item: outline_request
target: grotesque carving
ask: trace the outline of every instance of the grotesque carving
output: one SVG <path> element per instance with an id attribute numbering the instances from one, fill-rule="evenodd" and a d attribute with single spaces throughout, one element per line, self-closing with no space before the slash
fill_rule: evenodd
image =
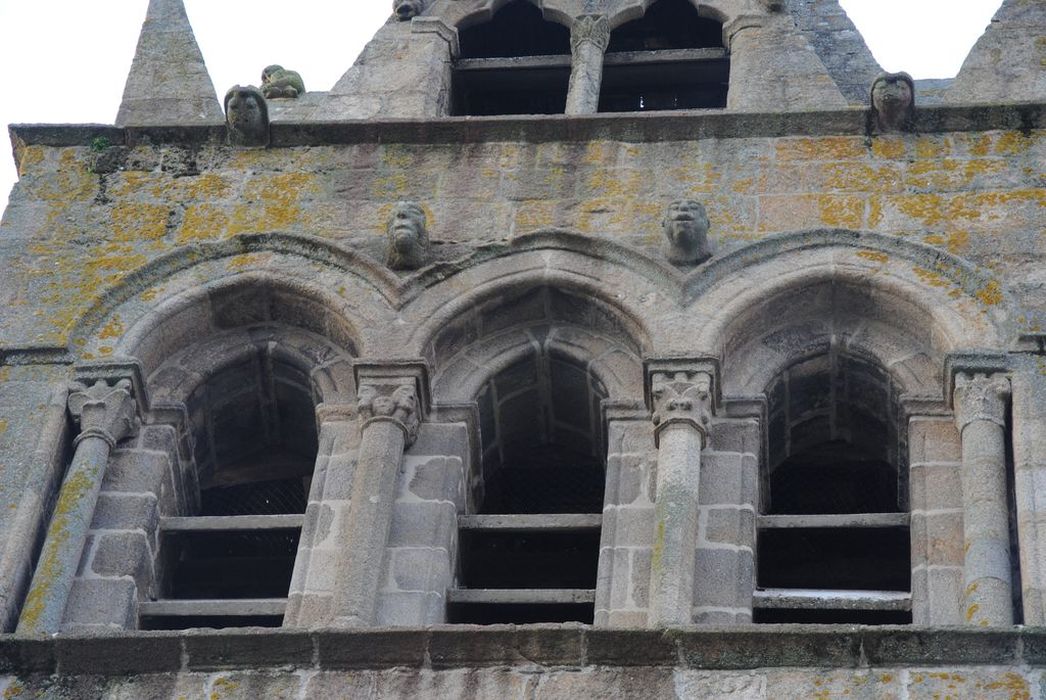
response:
<path id="1" fill-rule="evenodd" d="M 414 385 L 390 385 L 365 383 L 361 385 L 358 391 L 357 410 L 362 422 L 361 426 L 364 430 L 367 425 L 377 422 L 391 422 L 402 429 L 408 446 L 416 439 L 420 421 L 420 416 L 417 393 Z"/>
<path id="2" fill-rule="evenodd" d="M 877 78 L 871 87 L 871 106 L 874 125 L 879 132 L 907 131 L 911 129 L 914 116 L 914 82 L 910 75 L 903 73 L 886 73 Z"/>
<path id="3" fill-rule="evenodd" d="M 393 0 L 393 6 L 394 12 L 398 20 L 403 21 L 409 20 L 416 16 L 421 14 L 424 9 L 424 0 Z"/>
<path id="4" fill-rule="evenodd" d="M 426 214 L 418 203 L 411 202 L 396 202 L 386 228 L 387 244 L 385 262 L 388 267 L 395 270 L 408 270 L 417 269 L 424 265 L 428 259 L 430 242 L 426 224 Z"/>
<path id="5" fill-rule="evenodd" d="M 234 145 L 245 146 L 266 146 L 269 138 L 269 120 L 267 103 L 260 90 L 253 86 L 244 87 L 236 85 L 225 94 L 224 103 L 229 142 Z"/>
<path id="6" fill-rule="evenodd" d="M 975 373 L 961 373 L 956 375 L 954 389 L 954 407 L 956 422 L 960 430 L 973 421 L 986 421 L 1005 427 L 1007 400 L 1011 393 L 1011 384 L 1009 378 L 1001 374 Z"/>
<path id="7" fill-rule="evenodd" d="M 711 256 L 707 240 L 709 222 L 704 207 L 698 202 L 691 200 L 679 200 L 669 204 L 663 224 L 663 230 L 667 244 L 666 253 L 668 260 L 675 264 L 697 264 Z"/>
<path id="8" fill-rule="evenodd" d="M 286 70 L 280 65 L 270 65 L 263 70 L 261 91 L 267 99 L 279 98 L 296 98 L 306 91 L 300 74 L 294 71 Z"/>
<path id="9" fill-rule="evenodd" d="M 665 428 L 672 424 L 686 423 L 699 431 L 704 438 L 707 434 L 712 412 L 712 376 L 706 372 L 682 371 L 670 372 L 654 372 L 651 377 L 652 417 L 656 427 L 655 438 Z"/>

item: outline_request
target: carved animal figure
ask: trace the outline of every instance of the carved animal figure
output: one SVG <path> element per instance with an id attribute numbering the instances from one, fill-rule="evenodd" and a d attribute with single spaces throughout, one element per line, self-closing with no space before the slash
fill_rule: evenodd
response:
<path id="1" fill-rule="evenodd" d="M 671 203 L 668 207 L 662 225 L 667 246 L 666 255 L 669 261 L 675 264 L 698 264 L 711 256 L 707 240 L 709 222 L 705 209 L 700 203 L 693 200 L 679 200 Z"/>
<path id="2" fill-rule="evenodd" d="M 914 117 L 914 82 L 910 75 L 903 73 L 887 73 L 880 76 L 874 81 L 871 90 L 871 107 L 875 125 L 879 132 L 904 131 L 911 130 Z"/>
<path id="3" fill-rule="evenodd" d="M 229 141 L 234 145 L 245 146 L 266 146 L 269 139 L 269 122 L 268 107 L 262 92 L 253 86 L 242 86 L 236 85 L 228 90 L 224 99 L 224 104 Z"/>
<path id="4" fill-rule="evenodd" d="M 387 240 L 385 262 L 388 267 L 394 270 L 411 270 L 420 268 L 428 261 L 430 244 L 426 223 L 426 215 L 420 205 L 414 202 L 396 202 L 386 228 Z"/>
<path id="5" fill-rule="evenodd" d="M 394 0 L 393 5 L 394 12 L 398 20 L 403 21 L 409 20 L 414 17 L 421 14 L 424 9 L 424 0 Z"/>
<path id="6" fill-rule="evenodd" d="M 261 91 L 267 99 L 279 98 L 296 98 L 305 92 L 305 86 L 299 73 L 285 69 L 281 66 L 273 64 L 263 69 Z"/>

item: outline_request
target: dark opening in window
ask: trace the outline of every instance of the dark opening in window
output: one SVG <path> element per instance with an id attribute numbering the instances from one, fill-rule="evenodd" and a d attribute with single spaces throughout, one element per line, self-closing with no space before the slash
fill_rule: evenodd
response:
<path id="1" fill-rule="evenodd" d="M 605 475 L 601 404 L 607 393 L 597 378 L 573 361 L 546 353 L 538 353 L 499 372 L 485 385 L 478 398 L 483 453 L 480 477 L 473 481 L 477 515 L 463 517 L 460 540 L 459 584 L 466 591 L 491 593 L 486 599 L 451 599 L 450 620 L 475 623 L 518 622 L 592 621 L 595 587 Z M 514 590 L 511 601 L 502 593 Z"/>
<path id="2" fill-rule="evenodd" d="M 757 603 L 766 606 L 755 619 L 766 622 L 893 622 L 910 619 L 911 564 L 905 464 L 905 420 L 898 401 L 899 391 L 887 372 L 874 363 L 833 349 L 825 354 L 796 363 L 773 381 L 768 389 L 769 473 L 764 484 L 764 514 L 759 519 L 757 581 Z"/>
<path id="3" fill-rule="evenodd" d="M 612 32 L 605 60 L 599 111 L 610 112 L 688 109 L 725 107 L 729 80 L 729 60 L 722 40 L 722 25 L 714 20 L 701 17 L 689 0 L 660 0 L 648 8 L 643 17 L 620 26 Z"/>
<path id="4" fill-rule="evenodd" d="M 282 622 L 281 603 L 288 595 L 317 447 L 312 390 L 308 375 L 293 364 L 284 361 L 266 344 L 260 344 L 256 352 L 214 374 L 194 391 L 186 402 L 193 430 L 200 495 L 199 509 L 188 516 L 161 520 L 163 597 L 142 619 L 142 628 L 175 629 L 196 626 L 279 626 Z"/>
<path id="5" fill-rule="evenodd" d="M 515 0 L 499 10 L 491 21 L 461 30 L 459 34 L 460 54 L 454 62 L 451 113 L 457 115 L 545 114 L 562 114 L 565 110 L 570 71 L 570 32 L 566 27 L 545 20 L 538 8 L 525 0 Z"/>

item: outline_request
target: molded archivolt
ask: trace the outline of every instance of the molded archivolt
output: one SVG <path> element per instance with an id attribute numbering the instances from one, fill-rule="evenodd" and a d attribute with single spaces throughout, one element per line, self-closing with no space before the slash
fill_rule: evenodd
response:
<path id="1" fill-rule="evenodd" d="M 1004 346 L 1008 301 L 998 284 L 959 259 L 931 248 L 884 236 L 838 232 L 812 232 L 774 237 L 711 264 L 705 273 L 709 279 L 691 278 L 687 287 L 697 298 L 687 315 L 703 321 L 694 338 L 697 348 L 723 357 L 724 388 L 728 393 L 759 394 L 774 375 L 797 360 L 835 349 L 871 357 L 890 371 L 909 394 L 940 396 L 945 355 L 957 350 Z M 840 236 L 839 244 L 830 242 L 834 235 Z"/>
<path id="2" fill-rule="evenodd" d="M 594 8 L 583 0 L 437 0 L 424 14 L 428 16 L 438 17 L 449 25 L 460 29 L 489 21 L 497 11 L 510 2 L 531 2 L 541 10 L 545 18 L 569 27 L 575 18 L 583 15 L 600 13 L 608 15 L 611 29 L 643 16 L 647 8 L 658 0 L 609 0 Z M 766 12 L 753 0 L 711 0 L 705 1 L 689 0 L 697 9 L 700 15 L 724 23 L 742 14 L 755 14 Z"/>

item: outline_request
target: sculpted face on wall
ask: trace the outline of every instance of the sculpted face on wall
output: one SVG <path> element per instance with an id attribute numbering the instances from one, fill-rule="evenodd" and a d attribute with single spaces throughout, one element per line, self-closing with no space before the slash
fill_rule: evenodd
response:
<path id="1" fill-rule="evenodd" d="M 245 146 L 267 146 L 269 134 L 269 119 L 267 106 L 263 93 L 253 86 L 244 87 L 237 85 L 227 91 L 224 101 L 229 142 L 234 145 Z"/>
<path id="2" fill-rule="evenodd" d="M 394 0 L 393 5 L 394 12 L 398 20 L 403 21 L 409 20 L 416 16 L 421 14 L 424 9 L 424 0 Z"/>
<path id="3" fill-rule="evenodd" d="M 881 132 L 902 131 L 910 130 L 914 115 L 914 98 L 915 94 L 913 78 L 906 73 L 885 73 L 877 78 L 871 87 L 871 107 L 877 130 Z"/>
<path id="4" fill-rule="evenodd" d="M 707 240 L 709 222 L 704 208 L 699 202 L 692 200 L 678 200 L 669 204 L 662 225 L 666 243 L 666 255 L 669 261 L 675 264 L 698 264 L 711 256 Z"/>
<path id="5" fill-rule="evenodd" d="M 411 270 L 420 268 L 428 261 L 430 242 L 426 222 L 426 215 L 420 205 L 414 202 L 397 202 L 394 206 L 386 230 L 387 238 L 385 262 L 388 267 L 394 270 Z"/>
<path id="6" fill-rule="evenodd" d="M 284 69 L 282 66 L 273 64 L 263 70 L 261 91 L 267 99 L 279 98 L 297 98 L 306 91 L 300 73 Z"/>

